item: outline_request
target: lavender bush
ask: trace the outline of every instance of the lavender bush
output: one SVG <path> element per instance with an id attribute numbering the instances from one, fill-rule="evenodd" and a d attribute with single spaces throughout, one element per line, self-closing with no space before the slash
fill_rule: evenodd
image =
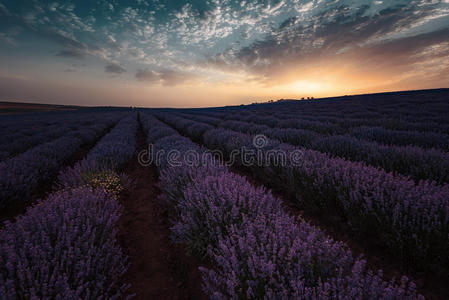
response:
<path id="1" fill-rule="evenodd" d="M 118 201 L 101 190 L 93 190 L 86 188 L 81 188 L 68 191 L 60 192 L 53 194 L 45 201 L 29 209 L 25 215 L 19 217 L 15 223 L 7 222 L 4 228 L 0 232 L 0 299 L 118 299 L 123 296 L 126 286 L 120 286 L 118 282 L 119 277 L 127 270 L 127 260 L 117 242 L 117 232 L 116 223 L 121 213 L 121 208 Z"/>
<path id="2" fill-rule="evenodd" d="M 214 268 L 201 268 L 205 291 L 209 294 L 211 299 L 424 299 L 416 292 L 415 285 L 403 277 L 400 285 L 384 281 L 380 271 L 376 275 L 365 269 L 365 261 L 353 258 L 350 251 L 345 249 L 343 244 L 329 239 L 320 231 L 305 222 L 300 222 L 297 226 L 291 217 L 279 211 L 274 211 L 270 214 L 259 215 L 257 219 L 245 219 L 240 227 L 231 226 L 228 236 L 220 239 L 218 247 L 210 249 L 210 254 L 213 258 Z"/>
<path id="3" fill-rule="evenodd" d="M 125 163 L 129 161 L 135 152 L 136 141 L 135 139 L 138 125 L 135 115 L 121 120 L 112 131 L 103 137 L 88 154 L 86 158 L 78 162 L 72 167 L 67 168 L 59 173 L 56 185 L 58 189 L 63 189 L 76 187 L 88 184 L 95 178 L 99 180 L 109 177 L 118 178 L 121 185 L 126 187 L 130 185 L 129 179 L 123 174 L 117 174 L 114 172 L 122 167 Z"/>
<path id="4" fill-rule="evenodd" d="M 0 130 L 1 136 L 0 141 L 0 152 L 6 153 L 5 157 L 0 156 L 0 161 L 12 157 L 40 144 L 49 142 L 70 132 L 76 131 L 84 133 L 87 128 L 96 128 L 99 119 L 101 120 L 100 127 L 103 122 L 107 128 L 112 126 L 124 113 L 105 113 L 99 112 L 95 114 L 89 111 L 85 111 L 66 114 L 57 113 L 55 114 L 48 114 L 45 118 L 27 122 L 28 119 L 34 120 L 30 115 L 25 117 L 19 116 L 15 122 Z M 75 134 L 74 137 L 80 137 Z"/>
<path id="5" fill-rule="evenodd" d="M 0 193 L 0 208 L 3 208 L 19 200 L 28 199 L 33 191 L 44 181 L 55 175 L 67 159 L 77 151 L 82 144 L 91 142 L 100 136 L 103 131 L 110 125 L 110 119 L 106 117 L 105 121 L 100 119 L 94 126 L 83 127 L 76 131 L 68 132 L 65 136 L 50 142 L 39 145 L 13 158 L 0 163 Z"/>
<path id="6" fill-rule="evenodd" d="M 256 218 L 261 215 L 268 214 L 274 210 L 279 210 L 280 201 L 276 199 L 262 187 L 255 188 L 248 183 L 244 177 L 227 172 L 220 175 L 200 177 L 198 175 L 184 190 L 183 196 L 178 198 L 175 207 L 178 216 L 177 221 L 172 229 L 177 240 L 185 242 L 190 252 L 201 257 L 205 256 L 209 247 L 217 248 L 219 238 L 228 235 L 228 230 L 230 225 L 240 226 L 243 218 Z M 209 171 L 208 173 L 218 173 L 222 170 Z M 165 181 L 160 181 L 163 186 Z"/>
<path id="7" fill-rule="evenodd" d="M 208 257 L 212 259 L 211 268 L 202 268 L 204 291 L 213 299 L 352 299 L 356 298 L 375 299 L 423 299 L 415 290 L 415 286 L 404 277 L 400 285 L 384 281 L 380 272 L 376 275 L 365 269 L 363 260 L 353 259 L 350 251 L 341 243 L 332 241 L 320 230 L 301 220 L 296 221 L 281 210 L 280 202 L 274 198 L 262 188 L 255 188 L 242 177 L 228 172 L 224 167 L 216 168 L 212 166 L 189 167 L 181 164 L 179 167 L 161 166 L 161 178 L 162 194 L 172 203 L 174 216 L 173 232 L 177 240 L 185 242 L 194 253 L 203 254 L 206 248 Z M 187 139 L 178 135 L 173 135 L 155 141 L 156 151 L 172 146 L 180 146 L 181 151 L 197 146 Z"/>
<path id="8" fill-rule="evenodd" d="M 378 142 L 389 145 L 411 145 L 420 146 L 426 148 L 438 148 L 444 151 L 449 151 L 449 135 L 440 133 L 426 132 L 408 131 L 390 130 L 379 127 L 360 127 L 352 130 L 351 135 L 361 139 L 364 139 Z"/>
<path id="9" fill-rule="evenodd" d="M 114 169 L 120 168 L 131 158 L 135 151 L 136 139 L 136 134 L 138 126 L 138 123 L 135 115 L 122 119 L 112 131 L 101 139 L 101 140 L 88 154 L 86 159 L 95 161 L 100 165 Z"/>
<path id="10" fill-rule="evenodd" d="M 220 123 L 219 127 L 230 129 L 249 134 L 263 134 L 273 139 L 277 140 L 304 148 L 311 149 L 330 154 L 330 155 L 343 158 L 354 161 L 361 161 L 373 166 L 382 168 L 389 172 L 396 172 L 411 177 L 417 182 L 421 180 L 434 180 L 440 184 L 449 183 L 449 154 L 439 149 L 427 149 L 415 146 L 395 146 L 380 144 L 356 138 L 346 135 L 322 135 L 309 130 L 295 129 L 290 128 L 284 129 L 267 129 L 266 126 L 260 126 L 249 123 L 238 121 L 228 121 Z"/>
<path id="11" fill-rule="evenodd" d="M 424 181 L 417 184 L 404 176 L 395 176 L 384 171 L 358 163 L 330 157 L 320 152 L 302 149 L 303 155 L 303 164 L 295 167 L 291 165 L 274 166 L 269 164 L 255 165 L 251 167 L 255 175 L 274 187 L 295 193 L 301 206 L 327 210 L 342 215 L 354 232 L 362 236 L 368 233 L 375 236 L 390 248 L 391 252 L 405 264 L 412 264 L 415 268 L 447 272 L 448 259 L 443 253 L 449 252 L 449 186 L 438 186 L 434 183 Z M 204 135 L 204 142 L 209 148 L 222 150 L 229 154 L 232 150 L 252 147 L 252 137 L 221 129 L 208 130 Z M 280 147 L 275 141 L 270 147 Z M 288 151 L 289 147 L 283 147 Z"/>
<path id="12" fill-rule="evenodd" d="M 184 196 L 184 192 L 187 187 L 198 178 L 204 178 L 208 176 L 217 176 L 228 171 L 224 166 L 213 164 L 195 167 L 188 166 L 176 167 L 167 167 L 160 170 L 159 187 L 161 190 L 161 198 L 169 205 L 175 206 Z"/>

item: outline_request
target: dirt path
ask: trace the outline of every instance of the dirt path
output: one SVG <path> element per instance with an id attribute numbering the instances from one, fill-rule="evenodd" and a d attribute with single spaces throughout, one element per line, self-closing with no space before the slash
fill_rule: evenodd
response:
<path id="1" fill-rule="evenodd" d="M 168 213 L 163 204 L 157 200 L 159 192 L 156 186 L 157 180 L 157 171 L 155 167 L 145 167 L 139 164 L 136 157 L 125 167 L 125 173 L 134 180 L 134 188 L 121 198 L 124 211 L 119 223 L 120 232 L 119 237 L 121 245 L 130 258 L 130 268 L 123 278 L 124 282 L 131 284 L 130 292 L 136 294 L 136 299 L 207 299 L 201 290 L 201 278 L 198 268 L 198 262 L 185 254 L 185 250 L 182 246 L 174 244 L 170 239 L 170 224 L 168 220 Z M 140 128 L 137 137 L 137 149 L 145 149 L 146 145 L 144 133 Z"/>

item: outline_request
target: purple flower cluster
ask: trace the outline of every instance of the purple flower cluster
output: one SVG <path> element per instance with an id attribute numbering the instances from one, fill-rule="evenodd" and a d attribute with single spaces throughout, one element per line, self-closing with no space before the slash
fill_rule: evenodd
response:
<path id="1" fill-rule="evenodd" d="M 130 159 L 135 152 L 136 144 L 136 135 L 138 123 L 135 115 L 121 119 L 116 126 L 106 135 L 91 149 L 86 158 L 77 163 L 72 167 L 64 170 L 59 173 L 57 185 L 61 188 L 76 187 L 86 183 L 86 175 L 100 172 L 108 170 L 118 170 Z"/>
<path id="2" fill-rule="evenodd" d="M 210 162 L 198 167 L 194 167 L 183 165 L 176 167 L 165 165 L 161 167 L 160 185 L 163 197 L 172 207 L 174 225 L 172 229 L 175 239 L 185 243 L 192 253 L 201 257 L 206 257 L 212 261 L 210 268 L 201 268 L 204 284 L 204 289 L 211 299 L 398 299 L 418 299 L 423 298 L 416 293 L 415 286 L 404 277 L 400 285 L 382 280 L 381 272 L 375 274 L 365 269 L 365 264 L 363 260 L 353 258 L 351 253 L 342 243 L 331 240 L 320 230 L 299 219 L 295 220 L 282 210 L 280 200 L 274 197 L 263 188 L 254 187 L 243 177 L 229 172 L 225 167 Z M 175 146 L 177 150 L 196 149 L 201 152 L 201 148 L 185 138 L 178 135 L 172 135 L 151 141 L 158 152 Z M 158 125 L 154 129 L 162 132 L 162 124 L 149 116 L 147 129 L 151 130 L 151 124 Z"/>
<path id="3" fill-rule="evenodd" d="M 421 180 L 434 180 L 440 184 L 449 183 L 449 154 L 439 149 L 426 149 L 415 146 L 399 146 L 380 144 L 366 140 L 360 139 L 346 135 L 323 135 L 309 130 L 288 128 L 269 128 L 266 126 L 238 121 L 225 121 L 219 124 L 220 128 L 230 129 L 249 134 L 263 134 L 273 139 L 289 144 L 330 154 L 331 156 L 343 158 L 354 161 L 361 161 L 373 166 L 382 168 L 388 172 L 394 172 L 409 176 L 417 182 Z"/>
<path id="4" fill-rule="evenodd" d="M 119 284 L 118 279 L 127 269 L 127 260 L 117 242 L 117 232 L 116 223 L 121 213 L 121 208 L 117 200 L 100 190 L 93 191 L 86 188 L 81 188 L 69 191 L 59 192 L 50 195 L 48 199 L 28 209 L 25 215 L 18 217 L 15 223 L 6 223 L 4 228 L 0 232 L 0 298 L 5 300 L 22 299 L 121 299 L 127 286 Z"/>
<path id="5" fill-rule="evenodd" d="M 423 180 L 433 180 L 440 184 L 445 184 L 449 183 L 449 153 L 443 151 L 438 149 L 424 149 L 420 147 L 412 146 L 391 146 L 362 140 L 348 136 L 330 136 L 315 139 L 312 145 L 308 148 L 327 153 L 330 155 L 347 159 L 354 161 L 361 161 L 373 166 L 381 168 L 388 172 L 394 172 L 409 176 L 416 182 Z"/>
<path id="6" fill-rule="evenodd" d="M 135 151 L 136 141 L 136 134 L 138 126 L 138 123 L 135 115 L 122 119 L 112 131 L 101 139 L 101 141 L 88 153 L 87 158 L 89 160 L 93 160 L 101 165 L 110 167 L 114 169 L 119 168 L 131 158 Z"/>
<path id="7" fill-rule="evenodd" d="M 395 175 L 363 164 L 330 157 L 325 154 L 311 150 L 303 150 L 303 163 L 299 166 L 276 166 L 268 164 L 255 165 L 251 168 L 255 175 L 266 183 L 278 189 L 290 192 L 295 195 L 300 205 L 325 210 L 330 210 L 343 216 L 356 233 L 376 235 L 398 257 L 405 263 L 413 263 L 418 268 L 436 269 L 447 272 L 446 266 L 447 256 L 442 254 L 449 251 L 449 186 L 438 186 L 433 182 L 423 181 L 417 184 L 406 177 Z M 228 153 L 237 147 L 251 147 L 251 137 L 228 130 L 217 129 L 205 132 L 204 141 L 207 146 L 216 147 Z M 273 143 L 272 147 L 282 148 L 287 152 L 292 148 Z"/>
<path id="8" fill-rule="evenodd" d="M 66 160 L 79 149 L 82 144 L 89 143 L 98 138 L 111 123 L 111 117 L 107 116 L 103 119 L 98 117 L 96 123 L 92 125 L 81 126 L 78 130 L 68 132 L 62 137 L 35 147 L 17 156 L 0 163 L 0 208 L 3 208 L 18 200 L 27 199 L 30 195 L 41 183 L 57 173 Z"/>
<path id="9" fill-rule="evenodd" d="M 95 120 L 99 118 L 105 123 L 109 117 L 109 126 L 112 126 L 119 116 L 118 114 L 112 113 L 98 113 L 95 117 L 92 113 L 84 112 L 75 113 L 62 115 L 61 114 L 51 115 L 45 121 L 33 122 L 31 126 L 24 121 L 4 128 L 5 134 L 1 139 L 0 148 L 0 152 L 5 153 L 4 155 L 0 155 L 0 161 L 7 158 L 21 153 L 29 149 L 34 146 L 48 142 L 68 133 L 69 132 L 95 125 Z"/>
<path id="10" fill-rule="evenodd" d="M 196 114 L 184 113 L 183 113 L 178 114 L 182 117 L 199 122 L 206 123 L 213 126 L 218 126 L 223 120 L 220 118 L 214 117 L 210 115 L 210 112 L 205 113 L 207 114 L 200 114 L 194 113 Z"/>
<path id="11" fill-rule="evenodd" d="M 308 128 L 313 131 L 317 131 L 323 133 L 328 133 L 332 132 L 341 134 L 350 132 L 353 128 L 362 127 L 382 127 L 386 129 L 404 131 L 433 132 L 449 134 L 449 125 L 426 119 L 420 120 L 403 120 L 402 117 L 396 118 L 379 115 L 368 116 L 365 112 L 362 116 L 357 117 L 357 114 L 345 115 L 332 113 L 314 112 L 306 114 L 292 110 L 293 111 L 284 113 L 278 112 L 275 114 L 264 114 L 264 111 L 258 111 L 243 115 L 235 112 L 221 115 L 219 120 L 232 120 L 243 121 L 278 128 L 292 128 L 301 129 Z M 322 124 L 326 124 L 326 127 L 318 126 L 319 127 L 310 126 L 310 121 L 317 121 Z M 204 116 L 200 115 L 203 120 L 197 120 L 210 124 L 210 115 Z M 214 124 L 218 124 L 217 119 Z"/>
<path id="12" fill-rule="evenodd" d="M 367 119 L 366 117 L 364 118 L 347 117 L 343 118 L 339 117 L 335 117 L 331 118 L 323 115 L 322 119 L 324 120 L 330 121 L 347 130 L 352 128 L 365 126 L 374 127 L 383 127 L 387 129 L 394 130 L 408 131 L 431 132 L 437 132 L 442 133 L 449 134 L 449 124 L 441 124 L 434 121 L 408 121 L 404 120 L 385 117 L 373 118 Z"/>
<path id="13" fill-rule="evenodd" d="M 141 114 L 140 117 L 141 123 L 144 131 L 147 135 L 147 139 L 149 143 L 153 143 L 161 138 L 166 137 L 172 135 L 178 135 L 177 131 L 167 126 L 162 122 L 155 117 L 151 115 L 145 114 Z"/>
<path id="14" fill-rule="evenodd" d="M 40 144 L 45 143 L 60 137 L 72 129 L 65 124 L 56 124 L 53 126 L 49 126 L 49 128 L 38 128 L 43 131 L 30 135 L 32 136 L 26 135 L 17 137 L 4 142 L 0 147 L 0 151 L 4 152 L 6 154 L 0 161 L 10 157 L 14 156 L 23 152 L 32 147 Z"/>
<path id="15" fill-rule="evenodd" d="M 407 131 L 391 130 L 380 127 L 358 127 L 360 128 L 355 128 L 351 131 L 351 135 L 358 138 L 377 142 L 388 145 L 414 145 L 426 148 L 437 148 L 445 151 L 449 151 L 449 135 L 440 133 L 430 132 Z"/>
<path id="16" fill-rule="evenodd" d="M 305 222 L 295 223 L 293 219 L 283 212 L 261 215 L 256 219 L 244 218 L 243 223 L 238 226 L 231 225 L 229 229 L 229 237 L 220 238 L 218 248 L 209 250 L 214 260 L 214 267 L 210 269 L 201 268 L 205 289 L 212 299 L 372 299 L 424 299 L 416 291 L 415 285 L 402 276 L 400 284 L 383 280 L 381 271 L 375 273 L 365 268 L 365 261 L 353 258 L 350 251 L 346 249 L 343 244 L 330 240 L 320 231 Z"/>
<path id="17" fill-rule="evenodd" d="M 106 171 L 106 169 L 101 167 L 96 161 L 92 160 L 83 159 L 75 164 L 73 167 L 66 168 L 59 173 L 56 184 L 56 190 L 69 189 L 75 187 L 79 187 L 85 185 L 87 180 L 89 179 L 88 174 L 95 174 L 102 171 Z"/>
<path id="18" fill-rule="evenodd" d="M 447 117 L 449 110 L 447 103 L 447 93 L 436 94 L 432 96 L 424 96 L 419 99 L 412 99 L 415 95 L 406 97 L 391 95 L 387 98 L 369 99 L 365 97 L 353 97 L 349 99 L 340 99 L 336 101 L 292 101 L 288 104 L 276 104 L 223 109 L 219 112 L 211 110 L 194 111 L 195 118 L 198 114 L 207 124 L 218 125 L 217 120 L 213 121 L 209 118 L 214 116 L 221 120 L 231 120 L 242 121 L 275 128 L 290 128 L 310 130 L 324 135 L 340 135 L 347 134 L 357 138 L 365 139 L 388 145 L 405 146 L 417 146 L 425 148 L 435 148 L 448 152 L 449 146 L 449 121 Z M 184 117 L 193 112 L 185 111 Z M 271 113 L 275 108 L 276 114 Z"/>
<path id="19" fill-rule="evenodd" d="M 412 264 L 413 268 L 447 272 L 448 258 L 444 255 L 449 249 L 449 186 L 437 186 L 435 182 L 422 181 L 417 184 L 409 178 L 388 173 L 383 170 L 338 158 L 333 158 L 326 154 L 311 150 L 301 149 L 303 163 L 299 166 L 288 163 L 277 166 L 269 163 L 255 164 L 250 168 L 255 175 L 268 185 L 294 195 L 301 206 L 339 214 L 354 231 L 361 236 L 368 234 L 377 238 L 391 250 L 392 254 L 399 258 L 403 264 Z M 251 136 L 225 129 L 214 129 L 206 132 L 203 137 L 204 144 L 211 149 L 219 149 L 228 154 L 237 149 L 253 147 Z M 258 150 L 282 149 L 288 154 L 296 148 L 271 141 L 268 146 Z M 261 157 L 267 158 L 268 154 Z"/>
<path id="20" fill-rule="evenodd" d="M 203 177 L 194 177 L 194 181 L 184 189 L 182 197 L 175 205 L 175 209 L 177 213 L 178 220 L 172 229 L 176 239 L 185 242 L 188 246 L 190 253 L 205 257 L 209 247 L 216 248 L 220 238 L 227 237 L 230 233 L 228 232 L 230 224 L 234 224 L 238 225 L 243 224 L 244 218 L 254 219 L 260 216 L 269 214 L 280 209 L 280 203 L 269 193 L 263 188 L 253 188 L 243 177 L 226 172 L 222 168 L 214 171 L 214 177 L 209 174 Z M 216 174 L 221 171 L 224 174 Z"/>
<path id="21" fill-rule="evenodd" d="M 89 153 L 87 158 L 60 174 L 59 181 L 61 190 L 52 193 L 47 199 L 28 209 L 25 215 L 18 217 L 14 223 L 6 222 L 4 229 L 0 231 L 0 299 L 123 299 L 128 285 L 122 285 L 119 280 L 128 267 L 127 259 L 117 242 L 117 222 L 122 210 L 116 196 L 123 186 L 118 181 L 117 176 L 109 176 L 131 158 L 135 151 L 137 120 L 135 115 L 121 120 L 111 132 L 103 137 Z M 102 177 L 88 176 L 100 172 Z M 78 132 L 80 137 L 86 136 L 85 132 Z M 97 180 L 91 183 L 87 180 Z"/>
<path id="22" fill-rule="evenodd" d="M 271 128 L 265 125 L 258 125 L 253 123 L 249 123 L 240 121 L 233 120 L 229 120 L 223 122 L 219 124 L 219 127 L 223 128 L 227 128 L 238 131 L 243 132 L 250 134 L 259 134 L 270 130 Z"/>
<path id="23" fill-rule="evenodd" d="M 174 117 L 175 116 L 161 114 L 160 116 L 165 122 L 173 124 L 174 127 L 179 128 L 180 132 L 185 135 L 189 136 L 192 140 L 197 141 L 202 141 L 202 136 L 206 131 L 215 128 L 211 125 L 182 118 Z"/>

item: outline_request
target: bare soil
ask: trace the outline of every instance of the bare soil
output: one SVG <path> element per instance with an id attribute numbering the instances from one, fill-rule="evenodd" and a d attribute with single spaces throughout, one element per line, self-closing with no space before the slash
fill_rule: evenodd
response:
<path id="1" fill-rule="evenodd" d="M 126 166 L 124 171 L 134 182 L 134 186 L 127 194 L 122 196 L 121 202 L 124 207 L 124 212 L 119 222 L 119 238 L 121 246 L 130 258 L 130 267 L 124 276 L 123 281 L 131 284 L 130 293 L 135 295 L 135 299 L 207 299 L 201 289 L 201 276 L 198 269 L 199 265 L 197 260 L 186 255 L 185 247 L 172 242 L 170 229 L 169 214 L 163 203 L 158 200 L 159 190 L 156 185 L 158 178 L 158 172 L 154 166 L 146 167 L 138 163 L 136 155 L 130 163 Z M 140 128 L 137 137 L 137 150 L 145 149 L 146 145 L 144 133 Z"/>

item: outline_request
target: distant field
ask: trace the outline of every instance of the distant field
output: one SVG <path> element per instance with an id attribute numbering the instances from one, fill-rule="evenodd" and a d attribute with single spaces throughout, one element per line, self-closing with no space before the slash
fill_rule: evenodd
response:
<path id="1" fill-rule="evenodd" d="M 24 103 L 8 102 L 0 102 L 0 114 L 11 114 L 30 113 L 34 112 L 53 111 L 62 111 L 77 110 L 82 107 L 74 106 L 57 105 L 47 104 Z"/>
<path id="2" fill-rule="evenodd" d="M 64 298 L 107 299 L 135 294 L 139 299 L 425 299 L 449 299 L 449 106 L 449 89 L 363 95 L 301 101 L 289 100 L 248 105 L 197 109 L 159 109 L 103 107 L 89 108 L 21 103 L 0 103 L 0 110 L 19 113 L 0 117 L 0 299 L 26 299 L 34 291 L 59 298 L 61 287 L 48 285 L 48 270 L 53 270 L 52 278 L 66 278 Z M 28 277 L 21 276 L 25 267 Z M 39 111 L 46 113 L 20 114 Z"/>

